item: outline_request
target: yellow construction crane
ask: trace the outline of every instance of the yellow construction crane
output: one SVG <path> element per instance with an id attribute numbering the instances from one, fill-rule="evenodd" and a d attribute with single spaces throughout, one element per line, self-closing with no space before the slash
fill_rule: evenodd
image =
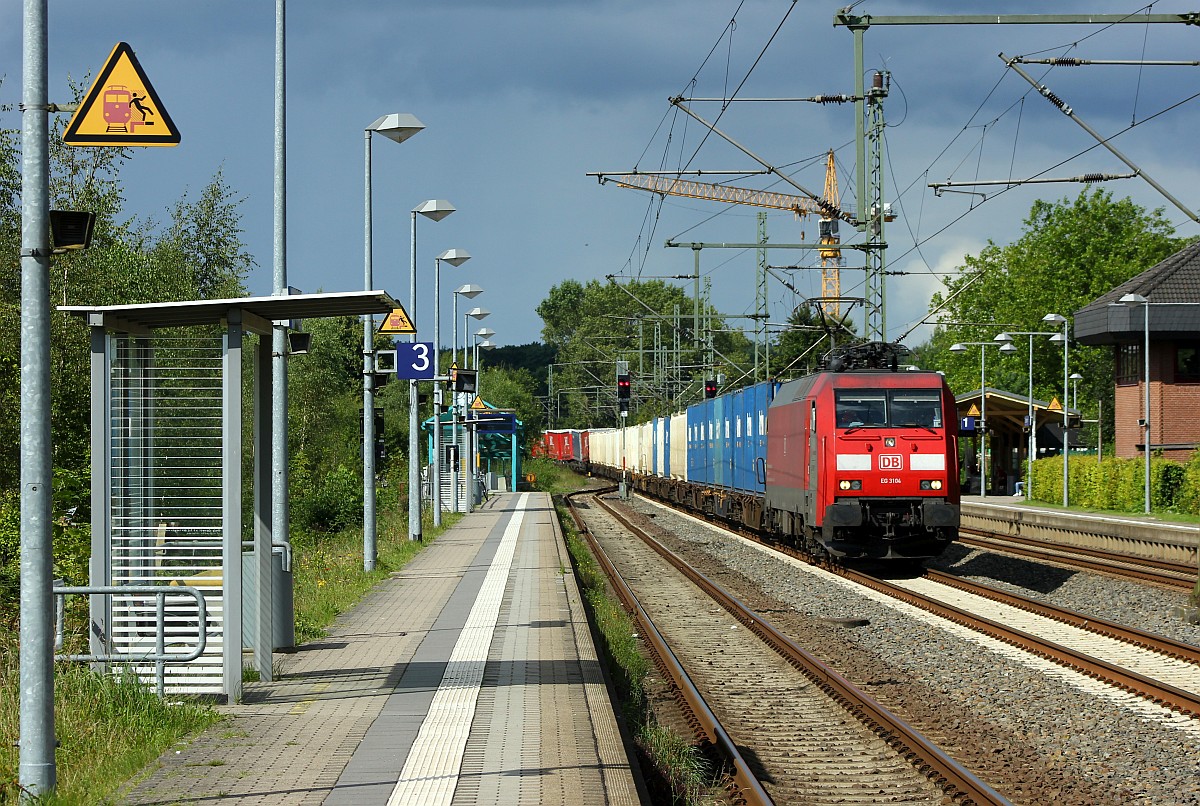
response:
<path id="1" fill-rule="evenodd" d="M 695 181 L 657 173 L 595 174 L 601 183 L 610 182 L 620 187 L 646 191 L 660 194 L 791 211 L 801 218 L 815 213 L 820 216 L 820 254 L 822 269 L 822 307 L 829 316 L 839 316 L 841 251 L 838 233 L 838 218 L 849 218 L 849 214 L 841 211 L 833 149 L 827 155 L 824 195 L 822 199 Z"/>
<path id="2" fill-rule="evenodd" d="M 823 309 L 834 318 L 840 318 L 840 270 L 842 263 L 837 217 L 824 215 L 820 220 L 820 243 L 822 247 L 819 251 L 822 269 L 822 285 Z M 827 155 L 826 173 L 823 194 L 825 199 L 840 209 L 840 195 L 837 182 L 834 154 L 832 148 Z"/>

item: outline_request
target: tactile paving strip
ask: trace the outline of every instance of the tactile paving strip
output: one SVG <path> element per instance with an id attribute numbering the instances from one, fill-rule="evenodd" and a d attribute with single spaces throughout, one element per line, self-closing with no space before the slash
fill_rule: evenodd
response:
<path id="1" fill-rule="evenodd" d="M 482 681 L 490 646 L 529 496 L 523 494 L 506 529 L 478 596 L 451 656 L 441 683 L 388 802 L 389 806 L 397 806 L 449 804 L 453 796 Z"/>

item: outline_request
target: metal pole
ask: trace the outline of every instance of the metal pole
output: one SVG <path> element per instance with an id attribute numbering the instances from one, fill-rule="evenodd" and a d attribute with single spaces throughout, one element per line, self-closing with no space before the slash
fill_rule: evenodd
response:
<path id="1" fill-rule="evenodd" d="M 363 316 L 363 483 L 364 487 L 363 522 L 363 566 L 365 571 L 374 570 L 376 558 L 375 466 L 374 457 L 374 382 L 372 353 L 373 345 L 373 316 Z M 364 164 L 365 174 L 364 223 L 364 290 L 372 291 L 372 204 L 371 181 L 371 130 L 364 130 Z"/>
<path id="2" fill-rule="evenodd" d="M 276 324 L 272 330 L 272 408 L 271 431 L 271 544 L 284 544 L 284 559 L 291 556 L 285 545 L 290 543 L 288 420 L 287 325 Z M 274 241 L 273 294 L 287 295 L 286 246 L 286 174 L 285 15 L 286 0 L 276 0 L 275 132 L 274 147 L 275 160 L 274 177 Z M 293 615 L 289 613 L 283 621 L 285 634 L 274 636 L 276 646 L 289 647 L 295 644 Z M 291 585 L 292 575 L 286 574 L 283 578 L 285 585 Z M 292 602 L 291 593 L 282 595 L 282 602 Z"/>
<path id="3" fill-rule="evenodd" d="M 441 422 L 440 418 L 442 398 L 442 387 L 437 379 L 440 374 L 439 365 L 440 337 L 440 258 L 436 258 L 435 262 L 433 367 L 434 373 L 433 418 L 433 455 L 431 468 L 432 476 L 433 520 L 434 526 L 440 526 L 442 522 L 441 503 Z"/>
<path id="4" fill-rule="evenodd" d="M 1069 320 L 1063 322 L 1064 358 L 1064 386 L 1063 409 L 1063 504 L 1064 508 L 1069 506 L 1069 477 L 1068 466 L 1069 444 L 1069 410 L 1067 404 L 1069 388 L 1069 368 L 1068 361 L 1069 339 Z"/>
<path id="5" fill-rule="evenodd" d="M 1144 304 L 1144 376 L 1145 380 L 1144 401 L 1144 455 L 1145 459 L 1144 476 L 1144 512 L 1148 515 L 1151 511 L 1151 439 L 1150 416 L 1150 354 L 1149 311 L 1150 305 L 1147 300 Z"/>
<path id="6" fill-rule="evenodd" d="M 422 540 L 422 524 L 421 513 L 419 415 L 418 386 L 416 380 L 410 380 L 409 385 L 408 500 L 409 540 Z M 410 292 L 408 313 L 412 322 L 416 322 L 417 278 L 417 210 L 411 212 L 410 273 Z M 417 337 L 415 331 L 409 338 L 411 343 L 416 343 Z"/>
<path id="7" fill-rule="evenodd" d="M 50 419 L 50 330 L 48 202 L 47 0 L 25 0 L 23 18 L 21 313 L 21 384 L 20 631 L 19 782 L 28 803 L 52 793 L 56 786 L 54 714 L 52 536 L 51 532 L 52 478 Z"/>
<path id="8" fill-rule="evenodd" d="M 1036 445 L 1036 428 L 1032 398 L 1033 386 L 1033 333 L 1029 337 L 1028 374 L 1028 413 L 1030 433 L 1027 442 L 1027 466 L 1024 489 L 1026 501 L 1031 500 L 1032 473 L 1032 463 L 1035 457 Z"/>
<path id="9" fill-rule="evenodd" d="M 981 478 L 980 491 L 981 497 L 987 497 L 988 476 L 987 457 L 988 438 L 986 408 L 986 392 L 985 367 L 986 345 L 981 343 L 981 416 L 980 443 L 981 457 L 980 462 Z"/>
<path id="10" fill-rule="evenodd" d="M 459 455 L 457 461 L 451 464 L 451 512 L 459 513 L 459 473 L 458 469 L 463 457 Z M 452 443 L 459 449 L 458 419 L 458 395 L 453 386 L 450 386 L 451 406 Z M 457 308 L 458 292 L 453 292 L 452 297 L 452 363 L 457 363 L 458 354 L 457 329 Z"/>

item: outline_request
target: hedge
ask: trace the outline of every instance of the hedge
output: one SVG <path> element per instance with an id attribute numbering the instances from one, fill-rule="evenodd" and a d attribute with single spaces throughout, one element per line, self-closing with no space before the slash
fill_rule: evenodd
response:
<path id="1" fill-rule="evenodd" d="M 1069 503 L 1075 507 L 1117 511 L 1140 512 L 1144 511 L 1145 458 L 1106 458 L 1100 463 L 1095 456 L 1079 455 L 1068 458 L 1068 469 L 1070 492 Z M 1200 515 L 1200 452 L 1191 459 L 1186 464 L 1166 459 L 1156 453 L 1151 456 L 1151 510 Z M 1033 500 L 1049 503 L 1062 503 L 1062 457 L 1051 457 L 1033 462 L 1031 496 Z"/>

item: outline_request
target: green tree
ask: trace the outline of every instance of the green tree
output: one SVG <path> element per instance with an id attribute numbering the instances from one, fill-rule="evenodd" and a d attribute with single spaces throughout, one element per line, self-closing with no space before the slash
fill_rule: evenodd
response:
<path id="1" fill-rule="evenodd" d="M 1041 320 L 1044 315 L 1057 312 L 1071 320 L 1075 312 L 1108 291 L 1178 250 L 1183 245 L 1159 209 L 1149 213 L 1128 199 L 1115 199 L 1101 188 L 1056 202 L 1035 201 L 1018 240 L 1004 247 L 991 242 L 976 256 L 966 256 L 961 272 L 945 282 L 946 290 L 933 295 L 930 308 L 945 325 L 939 326 L 929 343 L 918 349 L 922 365 L 945 370 L 951 387 L 957 394 L 980 387 L 978 347 L 958 355 L 947 350 L 955 342 L 989 342 L 1001 331 L 1055 331 L 1060 329 Z M 1087 412 L 1102 396 L 1111 400 L 1113 380 L 1111 350 L 1070 344 L 1070 368 L 1085 378 L 1080 384 L 1080 404 Z M 1001 357 L 993 350 L 987 357 L 987 385 L 1024 394 L 1028 384 L 1028 338 L 1016 337 L 1017 354 Z M 1034 337 L 1034 397 L 1045 400 L 1063 394 L 1062 346 L 1048 343 L 1046 337 Z"/>
<path id="2" fill-rule="evenodd" d="M 740 331 L 728 331 L 723 320 L 705 304 L 701 315 L 711 322 L 711 331 L 702 334 L 711 345 L 712 361 L 706 343 L 697 349 L 692 323 L 693 301 L 680 289 L 657 280 L 622 284 L 567 280 L 553 288 L 536 310 L 543 320 L 543 334 L 546 344 L 556 350 L 551 396 L 547 406 L 554 428 L 616 425 L 615 362 L 627 360 L 633 381 L 633 421 L 637 421 L 674 411 L 701 396 L 703 379 L 722 372 L 734 383 L 751 376 L 753 368 L 751 344 Z"/>

